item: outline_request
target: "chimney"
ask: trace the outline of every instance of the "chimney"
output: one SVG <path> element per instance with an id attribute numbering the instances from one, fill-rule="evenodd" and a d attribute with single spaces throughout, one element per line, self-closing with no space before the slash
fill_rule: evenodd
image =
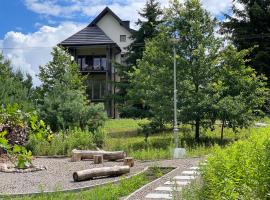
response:
<path id="1" fill-rule="evenodd" d="M 124 25 L 125 26 L 129 28 L 130 28 L 130 21 L 122 21 Z"/>

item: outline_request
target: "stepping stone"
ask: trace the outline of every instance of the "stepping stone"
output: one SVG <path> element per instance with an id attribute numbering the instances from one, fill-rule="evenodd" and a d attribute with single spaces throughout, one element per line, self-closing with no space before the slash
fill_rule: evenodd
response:
<path id="1" fill-rule="evenodd" d="M 168 185 L 174 185 L 185 186 L 189 184 L 191 182 L 185 181 L 168 181 L 163 184 Z"/>
<path id="2" fill-rule="evenodd" d="M 179 180 L 191 180 L 196 178 L 193 176 L 176 176 L 172 179 Z"/>
<path id="3" fill-rule="evenodd" d="M 172 195 L 170 194 L 155 193 L 151 193 L 147 194 L 145 198 L 148 199 L 172 199 Z"/>
<path id="4" fill-rule="evenodd" d="M 185 175 L 197 175 L 200 173 L 196 171 L 183 171 L 182 174 Z"/>
<path id="5" fill-rule="evenodd" d="M 188 169 L 193 170 L 199 170 L 199 167 L 191 167 Z"/>
<path id="6" fill-rule="evenodd" d="M 181 191 L 181 187 L 165 187 L 161 186 L 163 187 L 158 187 L 154 190 L 157 191 L 171 192 L 176 191 Z"/>

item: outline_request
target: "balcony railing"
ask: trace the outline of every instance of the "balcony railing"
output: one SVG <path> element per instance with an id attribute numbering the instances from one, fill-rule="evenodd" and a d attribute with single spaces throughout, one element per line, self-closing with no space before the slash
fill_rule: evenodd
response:
<path id="1" fill-rule="evenodd" d="M 80 70 L 80 71 L 85 72 L 106 72 L 107 70 L 107 61 L 106 57 L 101 56 L 97 57 L 89 56 L 80 56 L 77 58 L 77 62 L 79 66 Z"/>

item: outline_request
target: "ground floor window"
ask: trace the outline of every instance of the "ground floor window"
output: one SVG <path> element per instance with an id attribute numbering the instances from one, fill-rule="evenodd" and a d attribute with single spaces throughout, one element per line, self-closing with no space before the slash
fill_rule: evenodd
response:
<path id="1" fill-rule="evenodd" d="M 106 81 L 104 80 L 88 80 L 87 88 L 87 92 L 90 100 L 103 100 L 105 96 L 106 92 Z"/>

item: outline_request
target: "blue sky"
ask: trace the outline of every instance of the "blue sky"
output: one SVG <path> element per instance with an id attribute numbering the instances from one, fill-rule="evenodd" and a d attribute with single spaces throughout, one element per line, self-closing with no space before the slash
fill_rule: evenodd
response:
<path id="1" fill-rule="evenodd" d="M 24 72 L 30 73 L 34 78 L 34 84 L 38 85 L 39 81 L 36 75 L 38 72 L 38 67 L 47 63 L 51 58 L 50 52 L 52 47 L 63 40 L 84 27 L 108 5 L 122 20 L 130 20 L 133 27 L 138 18 L 138 12 L 144 5 L 147 0 L 0 0 L 0 51 L 2 51 L 6 58 L 10 59 L 15 70 L 20 69 Z M 201 0 L 204 7 L 214 16 L 221 18 L 222 14 L 229 12 L 232 4 L 232 0 Z M 162 7 L 167 7 L 170 0 L 159 0 Z"/>

